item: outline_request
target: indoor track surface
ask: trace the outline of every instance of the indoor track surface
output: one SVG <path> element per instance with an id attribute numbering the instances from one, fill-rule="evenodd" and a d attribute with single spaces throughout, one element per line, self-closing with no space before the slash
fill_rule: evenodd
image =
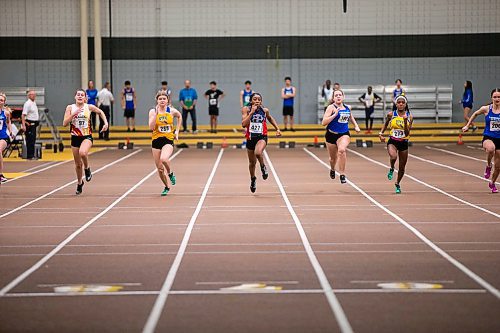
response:
<path id="1" fill-rule="evenodd" d="M 159 195 L 163 187 L 156 173 L 149 148 L 96 151 L 90 157 L 94 178 L 84 185 L 82 196 L 74 195 L 76 184 L 72 161 L 5 163 L 4 171 L 18 177 L 0 186 L 0 331 L 73 332 L 313 332 L 500 332 L 500 194 L 492 194 L 483 178 L 486 154 L 475 145 L 416 145 L 412 146 L 400 196 L 394 193 L 394 181 L 387 180 L 388 158 L 384 145 L 378 144 L 371 148 L 356 148 L 351 144 L 347 159 L 347 185 L 330 179 L 327 150 L 318 148 L 279 149 L 269 146 L 265 158 L 271 176 L 265 181 L 258 175 L 256 194 L 250 192 L 246 151 L 241 149 L 177 150 L 172 165 L 178 181 L 165 198 Z"/>

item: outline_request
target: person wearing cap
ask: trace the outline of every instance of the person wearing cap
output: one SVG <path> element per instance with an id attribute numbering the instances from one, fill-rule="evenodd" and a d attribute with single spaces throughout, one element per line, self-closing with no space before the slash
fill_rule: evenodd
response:
<path id="1" fill-rule="evenodd" d="M 404 175 L 408 157 L 408 152 L 410 132 L 413 124 L 413 117 L 409 110 L 407 98 L 404 95 L 400 95 L 395 98 L 394 103 L 396 106 L 396 110 L 389 112 L 386 118 L 386 120 L 379 134 L 380 142 L 385 142 L 384 132 L 388 127 L 390 130 L 389 139 L 387 142 L 387 149 L 390 159 L 390 169 L 387 175 L 388 179 L 392 181 L 396 161 L 399 157 L 399 163 L 397 180 L 395 184 L 397 194 L 401 193 L 400 183 Z"/>

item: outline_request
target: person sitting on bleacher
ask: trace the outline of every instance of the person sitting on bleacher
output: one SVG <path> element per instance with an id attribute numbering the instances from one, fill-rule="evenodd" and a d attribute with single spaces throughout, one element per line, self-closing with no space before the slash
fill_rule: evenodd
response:
<path id="1" fill-rule="evenodd" d="M 36 133 L 36 129 L 39 124 L 39 116 L 37 104 L 35 103 L 36 93 L 34 90 L 29 90 L 27 94 L 28 100 L 24 103 L 22 115 L 22 129 L 25 134 L 26 140 L 27 155 L 27 159 L 36 160 L 35 153 Z"/>
<path id="2" fill-rule="evenodd" d="M 6 99 L 6 95 L 0 92 L 0 183 L 7 181 L 3 174 L 3 152 L 7 147 L 10 141 L 11 123 L 10 119 L 11 115 L 10 110 L 4 107 Z"/>

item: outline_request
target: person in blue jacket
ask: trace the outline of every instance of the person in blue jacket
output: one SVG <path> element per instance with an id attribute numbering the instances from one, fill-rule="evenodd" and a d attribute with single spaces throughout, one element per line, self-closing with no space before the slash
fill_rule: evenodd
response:
<path id="1" fill-rule="evenodd" d="M 461 101 L 463 107 L 464 113 L 464 118 L 466 125 L 470 119 L 469 115 L 473 107 L 473 95 L 472 82 L 467 80 L 464 84 L 464 92 Z M 474 132 L 477 128 L 474 123 L 471 123 L 471 128 Z"/>

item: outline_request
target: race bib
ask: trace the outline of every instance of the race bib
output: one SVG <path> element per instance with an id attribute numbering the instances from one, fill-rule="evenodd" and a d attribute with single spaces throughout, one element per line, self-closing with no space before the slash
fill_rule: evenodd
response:
<path id="1" fill-rule="evenodd" d="M 490 119 L 490 131 L 500 131 L 500 118 Z"/>
<path id="2" fill-rule="evenodd" d="M 404 130 L 396 129 L 394 129 L 392 133 L 392 135 L 395 139 L 396 138 L 400 139 L 405 137 L 405 135 Z"/>
<path id="3" fill-rule="evenodd" d="M 250 123 L 249 132 L 251 133 L 258 134 L 262 134 L 263 132 L 263 123 Z"/>
<path id="4" fill-rule="evenodd" d="M 3 127 L 4 122 L 3 119 L 0 119 L 0 129 L 4 128 Z"/>
<path id="5" fill-rule="evenodd" d="M 250 101 L 250 97 L 251 96 L 248 95 L 244 96 L 244 101 L 245 103 L 249 103 Z"/>
<path id="6" fill-rule="evenodd" d="M 350 113 L 340 113 L 339 119 L 338 122 L 341 123 L 348 123 L 350 117 Z"/>
<path id="7" fill-rule="evenodd" d="M 88 119 L 84 118 L 79 118 L 77 117 L 73 119 L 73 126 L 80 129 L 87 129 L 89 124 Z"/>
<path id="8" fill-rule="evenodd" d="M 160 133 L 171 133 L 172 130 L 170 125 L 162 125 L 164 126 L 159 126 L 158 128 Z"/>
<path id="9" fill-rule="evenodd" d="M 125 100 L 131 102 L 129 101 L 133 101 L 133 95 L 131 94 L 126 94 L 125 96 Z"/>
<path id="10" fill-rule="evenodd" d="M 217 99 L 209 99 L 209 104 L 212 106 L 216 106 L 217 104 Z"/>

